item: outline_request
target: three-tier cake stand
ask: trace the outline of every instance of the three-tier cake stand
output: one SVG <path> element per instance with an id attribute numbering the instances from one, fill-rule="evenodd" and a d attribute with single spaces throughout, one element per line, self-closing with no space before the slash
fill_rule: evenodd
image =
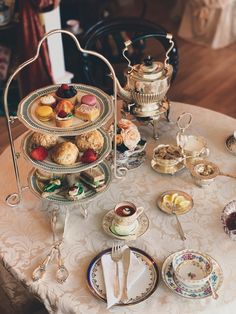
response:
<path id="1" fill-rule="evenodd" d="M 21 202 L 23 197 L 22 192 L 27 188 L 21 185 L 20 175 L 18 165 L 18 160 L 20 153 L 16 151 L 11 130 L 12 125 L 17 118 L 31 131 L 27 133 L 22 142 L 22 151 L 25 157 L 34 167 L 28 177 L 28 186 L 35 195 L 41 198 L 42 189 L 35 175 L 35 170 L 38 169 L 57 174 L 75 174 L 96 166 L 104 173 L 106 187 L 107 189 L 111 181 L 112 173 L 114 174 L 115 178 L 119 178 L 125 175 L 125 169 L 118 169 L 116 161 L 116 139 L 114 136 L 114 155 L 112 167 L 104 160 L 112 150 L 111 135 L 102 128 L 107 121 L 113 116 L 114 126 L 113 134 L 116 134 L 117 122 L 117 99 L 116 76 L 113 67 L 105 57 L 98 53 L 93 51 L 82 49 L 78 40 L 71 32 L 59 29 L 46 33 L 39 43 L 35 56 L 20 65 L 10 77 L 7 82 L 4 94 L 4 104 L 7 122 L 9 138 L 17 186 L 18 191 L 7 196 L 6 201 L 9 206 L 16 206 Z M 99 116 L 94 122 L 80 123 L 75 123 L 69 128 L 59 128 L 49 122 L 41 122 L 37 117 L 35 113 L 35 108 L 40 97 L 49 94 L 55 93 L 59 85 L 48 86 L 34 91 L 27 96 L 19 103 L 17 117 L 10 116 L 8 108 L 8 92 L 10 84 L 16 75 L 24 68 L 35 61 L 38 57 L 43 42 L 50 36 L 58 33 L 62 33 L 68 35 L 73 39 L 78 50 L 84 54 L 96 56 L 105 62 L 109 68 L 113 79 L 113 95 L 109 96 L 101 90 L 95 87 L 81 84 L 71 84 L 81 96 L 85 94 L 91 94 L 97 97 L 101 110 Z M 75 136 L 95 129 L 99 131 L 105 141 L 102 149 L 99 153 L 98 159 L 94 162 L 85 164 L 86 163 L 77 162 L 70 166 L 57 165 L 49 160 L 41 161 L 34 160 L 30 155 L 30 143 L 33 132 L 47 133 L 56 135 L 60 138 L 71 138 Z M 73 204 L 82 205 L 82 203 L 87 202 L 94 198 L 102 192 L 96 192 L 88 189 L 83 198 L 77 201 L 72 201 L 59 194 L 54 194 L 47 197 L 47 200 L 56 204 L 61 204 L 68 205 Z"/>

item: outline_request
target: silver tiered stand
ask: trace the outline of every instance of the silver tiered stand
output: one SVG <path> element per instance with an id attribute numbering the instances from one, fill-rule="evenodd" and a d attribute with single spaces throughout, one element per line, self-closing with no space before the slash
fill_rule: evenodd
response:
<path id="1" fill-rule="evenodd" d="M 70 32 L 65 30 L 57 29 L 59 30 L 53 30 L 45 34 L 43 38 L 39 42 L 35 56 L 25 62 L 19 66 L 16 70 L 9 78 L 6 85 L 4 92 L 4 105 L 6 118 L 7 122 L 8 132 L 12 156 L 17 187 L 18 192 L 10 194 L 6 197 L 6 201 L 9 206 L 17 206 L 22 200 L 22 192 L 28 187 L 22 187 L 20 179 L 18 164 L 18 158 L 20 157 L 20 153 L 16 151 L 12 134 L 11 126 L 15 121 L 19 117 L 10 116 L 8 106 L 8 95 L 9 87 L 12 81 L 17 74 L 28 65 L 34 62 L 38 58 L 41 46 L 44 41 L 50 36 L 54 34 L 61 33 L 69 35 L 74 41 L 78 50 L 86 54 L 95 56 L 99 58 L 105 62 L 109 68 L 111 72 L 113 79 L 113 87 L 112 104 L 114 107 L 114 134 L 116 134 L 117 124 L 117 96 L 116 75 L 112 66 L 108 60 L 102 55 L 94 51 L 86 50 L 81 47 L 79 42 L 77 38 Z M 115 178 L 122 178 L 126 172 L 126 168 L 118 168 L 116 163 L 117 158 L 116 143 L 114 142 L 114 150 L 113 171 Z M 114 137 L 114 141 L 116 142 L 116 137 Z"/>
<path id="2" fill-rule="evenodd" d="M 60 33 L 70 36 L 74 41 L 78 50 L 83 53 L 95 56 L 99 58 L 105 62 L 109 68 L 113 79 L 113 94 L 110 98 L 113 112 L 114 122 L 113 134 L 117 134 L 117 95 L 116 76 L 113 68 L 109 61 L 102 55 L 93 51 L 83 49 L 75 36 L 70 32 L 65 30 L 57 29 L 45 34 L 43 38 L 39 42 L 35 56 L 20 65 L 8 80 L 4 92 L 4 105 L 11 151 L 12 156 L 17 187 L 17 192 L 11 194 L 6 197 L 6 202 L 10 207 L 18 206 L 21 202 L 23 198 L 22 192 L 29 187 L 27 186 L 22 187 L 21 183 L 18 162 L 18 158 L 20 157 L 20 153 L 16 151 L 12 134 L 11 126 L 14 124 L 15 120 L 19 118 L 19 109 L 17 117 L 10 116 L 8 106 L 8 95 L 9 87 L 13 79 L 19 72 L 38 58 L 42 44 L 49 36 Z M 58 276 L 57 280 L 61 283 L 65 281 L 68 275 L 68 272 L 62 262 L 60 250 L 60 246 L 63 241 L 65 227 L 67 219 L 68 207 L 64 206 L 66 211 L 62 235 L 60 239 L 56 236 L 56 226 L 57 216 L 61 208 L 60 204 L 55 201 L 47 203 L 47 207 L 51 213 L 51 223 L 53 234 L 53 245 L 51 248 L 49 253 L 40 266 L 36 268 L 33 274 L 33 280 L 37 280 L 41 278 L 45 272 L 46 268 L 52 257 L 58 251 Z M 116 138 L 114 135 L 114 144 L 113 171 L 114 177 L 118 179 L 123 177 L 126 175 L 127 169 L 122 167 L 117 167 L 117 159 Z M 80 211 L 85 218 L 87 217 L 87 209 L 83 207 L 82 203 L 86 202 L 86 198 L 71 203 L 77 206 L 80 206 Z M 76 134 L 69 134 L 72 136 L 83 132 L 81 131 Z M 92 166 L 88 166 L 87 169 L 94 166 L 94 163 Z M 66 173 L 65 169 L 64 173 Z"/>

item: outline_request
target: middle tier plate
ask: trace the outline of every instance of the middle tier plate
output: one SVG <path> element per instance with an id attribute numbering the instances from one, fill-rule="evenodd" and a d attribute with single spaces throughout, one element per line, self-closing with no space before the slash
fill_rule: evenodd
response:
<path id="1" fill-rule="evenodd" d="M 109 135 L 103 130 L 99 128 L 98 132 L 99 131 L 103 137 L 104 141 L 102 149 L 97 153 L 98 157 L 97 160 L 91 163 L 85 163 L 78 161 L 71 165 L 61 165 L 54 162 L 51 158 L 51 152 L 53 148 L 49 150 L 48 157 L 42 161 L 34 160 L 30 155 L 32 148 L 32 144 L 31 140 L 34 132 L 28 132 L 22 141 L 22 150 L 24 155 L 27 160 L 31 162 L 34 167 L 48 172 L 56 173 L 60 174 L 69 173 L 76 173 L 80 172 L 97 165 L 100 163 L 107 157 L 111 150 L 111 140 Z M 75 137 L 58 137 L 59 142 L 69 141 L 73 142 Z"/>

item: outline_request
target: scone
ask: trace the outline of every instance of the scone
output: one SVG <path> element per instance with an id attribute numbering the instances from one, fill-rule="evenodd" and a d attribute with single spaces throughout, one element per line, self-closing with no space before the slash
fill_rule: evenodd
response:
<path id="1" fill-rule="evenodd" d="M 55 112 L 58 113 L 61 111 L 65 111 L 67 113 L 71 113 L 73 111 L 74 107 L 74 106 L 71 101 L 67 100 L 63 100 L 59 101 L 55 109 Z"/>
<path id="2" fill-rule="evenodd" d="M 100 113 L 100 109 L 99 105 L 96 104 L 92 106 L 91 105 L 81 104 L 82 105 L 76 106 L 75 111 L 75 116 L 80 119 L 84 121 L 93 121 L 97 119 Z"/>
<path id="3" fill-rule="evenodd" d="M 84 151 L 88 149 L 92 149 L 96 151 L 98 151 L 103 147 L 104 143 L 104 139 L 102 135 L 98 130 L 94 130 L 77 136 L 75 140 L 75 142 L 80 151 L 84 152 Z"/>
<path id="4" fill-rule="evenodd" d="M 31 144 L 36 147 L 41 146 L 45 148 L 45 149 L 49 149 L 53 147 L 57 144 L 58 140 L 58 137 L 52 134 L 45 134 L 37 132 L 34 132 L 31 138 Z"/>
<path id="5" fill-rule="evenodd" d="M 79 154 L 79 150 L 76 145 L 70 142 L 62 142 L 54 148 L 54 150 L 52 153 L 51 157 L 54 162 L 61 165 L 70 165 L 75 163 L 77 159 Z"/>

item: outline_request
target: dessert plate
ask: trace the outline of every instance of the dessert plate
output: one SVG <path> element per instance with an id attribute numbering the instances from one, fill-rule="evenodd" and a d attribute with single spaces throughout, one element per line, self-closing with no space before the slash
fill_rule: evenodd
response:
<path id="1" fill-rule="evenodd" d="M 81 202 L 86 202 L 94 198 L 108 189 L 109 186 L 111 181 L 111 171 L 109 165 L 105 162 L 101 162 L 98 166 L 100 170 L 104 173 L 105 177 L 105 188 L 98 192 L 95 192 L 95 191 L 84 186 L 85 190 L 84 189 L 85 194 L 84 197 L 78 200 L 73 201 L 66 198 L 66 192 L 68 188 L 66 184 L 64 189 L 56 194 L 52 194 L 45 198 L 48 199 L 46 200 L 53 201 L 58 203 L 67 204 L 71 204 L 76 202 L 83 203 Z M 29 174 L 28 178 L 28 182 L 30 189 L 37 197 L 42 198 L 41 193 L 42 195 L 44 184 L 46 184 L 38 180 L 35 174 L 35 169 L 33 169 Z"/>
<path id="2" fill-rule="evenodd" d="M 191 196 L 185 192 L 178 190 L 168 190 L 170 191 L 166 191 L 159 196 L 157 200 L 157 204 L 160 209 L 164 212 L 168 214 L 173 214 L 171 210 L 165 206 L 163 206 L 163 197 L 166 195 L 171 195 L 177 193 L 179 197 L 180 196 L 183 196 L 185 200 L 189 201 L 189 205 L 184 208 L 178 207 L 178 205 L 175 209 L 175 213 L 178 215 L 181 215 L 186 213 L 192 209 L 194 204 Z"/>
<path id="3" fill-rule="evenodd" d="M 225 143 L 227 150 L 231 153 L 235 155 L 236 155 L 236 140 L 234 136 L 235 135 L 231 135 L 226 139 Z"/>
<path id="4" fill-rule="evenodd" d="M 136 239 L 142 235 L 146 232 L 149 226 L 149 220 L 146 214 L 144 213 L 141 214 L 137 219 L 138 224 L 136 228 L 130 234 L 126 236 L 120 235 L 114 232 L 114 230 L 112 230 L 112 223 L 114 216 L 114 210 L 111 210 L 107 212 L 103 218 L 102 225 L 105 232 L 109 235 L 116 238 L 128 241 L 131 241 Z"/>
<path id="5" fill-rule="evenodd" d="M 103 148 L 99 151 L 97 160 L 92 163 L 83 163 L 79 161 L 71 165 L 66 165 L 68 166 L 58 164 L 52 161 L 51 156 L 52 149 L 48 151 L 49 153 L 48 157 L 42 161 L 34 160 L 30 155 L 32 148 L 31 137 L 32 139 L 33 132 L 27 133 L 22 142 L 22 150 L 25 157 L 28 160 L 32 163 L 34 167 L 50 172 L 55 173 L 61 174 L 66 173 L 77 173 L 79 172 L 95 166 L 104 160 L 107 156 L 111 150 L 111 140 L 109 135 L 105 133 L 101 128 L 99 131 L 103 136 L 104 142 Z M 73 142 L 73 138 L 67 139 L 64 137 L 59 137 L 58 142 L 68 141 Z"/>
<path id="6" fill-rule="evenodd" d="M 184 162 L 181 162 L 174 166 L 170 167 L 163 167 L 159 165 L 152 159 L 151 162 L 151 166 L 153 170 L 161 174 L 170 174 L 172 175 L 176 173 L 185 168 Z"/>
<path id="7" fill-rule="evenodd" d="M 124 306 L 136 304 L 141 302 L 145 300 L 153 294 L 157 287 L 160 280 L 159 270 L 157 265 L 155 261 L 145 252 L 137 248 L 130 247 L 130 249 L 135 255 L 141 263 L 146 267 L 144 272 L 132 287 L 129 292 L 130 298 L 128 303 L 118 303 L 119 306 Z M 103 272 L 101 262 L 101 257 L 105 254 L 111 254 L 111 248 L 110 248 L 103 251 L 93 258 L 88 267 L 87 272 L 87 283 L 90 290 L 95 296 L 102 300 L 106 302 L 106 296 L 105 285 L 103 277 Z"/>
<path id="8" fill-rule="evenodd" d="M 113 104 L 112 103 L 112 98 L 101 90 L 97 88 L 91 86 L 80 84 L 71 84 L 78 91 L 77 95 L 79 100 L 83 95 L 90 94 L 95 95 L 97 99 L 100 106 L 100 115 L 95 121 L 87 122 L 81 120 L 76 117 L 73 117 L 73 122 L 71 127 L 67 128 L 63 128 L 57 127 L 54 120 L 43 122 L 38 119 L 35 113 L 35 111 L 39 104 L 40 98 L 41 97 L 48 94 L 54 95 L 60 84 L 58 84 L 39 89 L 31 93 L 22 100 L 19 105 L 17 114 L 20 121 L 28 128 L 35 131 L 39 131 L 43 133 L 52 133 L 56 135 L 65 136 L 71 135 L 76 135 L 92 130 L 101 126 L 108 120 L 112 113 Z"/>
<path id="9" fill-rule="evenodd" d="M 176 253 L 174 253 L 167 257 L 163 264 L 162 269 L 162 276 L 163 280 L 167 286 L 169 288 L 174 292 L 183 297 L 193 299 L 200 299 L 208 297 L 212 295 L 211 289 L 208 283 L 207 283 L 202 286 L 194 288 L 187 287 L 181 283 L 175 278 L 173 270 L 172 263 L 173 258 Z M 206 254 L 205 255 L 209 258 L 210 258 L 213 264 L 213 271 L 210 278 L 213 286 L 216 292 L 219 289 L 222 284 L 223 280 L 223 273 L 220 266 L 219 265 L 213 258 Z"/>

